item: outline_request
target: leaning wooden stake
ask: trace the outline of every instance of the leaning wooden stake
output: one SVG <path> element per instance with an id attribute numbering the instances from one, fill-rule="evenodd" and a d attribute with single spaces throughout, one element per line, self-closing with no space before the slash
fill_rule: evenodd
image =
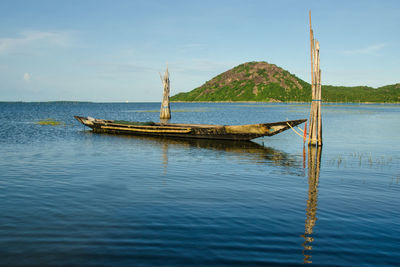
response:
<path id="1" fill-rule="evenodd" d="M 320 52 L 319 42 L 313 38 L 314 36 L 311 23 L 311 10 L 309 14 L 310 30 L 310 37 L 311 59 L 311 79 L 312 99 L 310 112 L 309 129 L 309 145 L 322 146 L 322 129 L 321 106 L 321 81 L 320 58 Z"/>
<path id="2" fill-rule="evenodd" d="M 169 101 L 170 85 L 169 74 L 168 69 L 168 65 L 167 67 L 164 76 L 162 77 L 161 78 L 163 85 L 163 97 L 161 105 L 160 115 L 160 119 L 165 120 L 165 119 L 169 119 L 171 118 L 170 105 Z"/>
<path id="3" fill-rule="evenodd" d="M 318 75 L 319 73 L 319 77 L 318 82 L 319 80 L 318 88 L 319 86 L 318 93 L 318 97 L 319 101 L 317 102 L 318 106 L 318 114 L 317 112 L 318 120 L 318 133 L 317 146 L 322 146 L 322 124 L 321 107 L 322 98 L 321 93 L 321 70 L 319 69 Z M 318 60 L 318 64 L 319 66 L 319 62 Z"/>

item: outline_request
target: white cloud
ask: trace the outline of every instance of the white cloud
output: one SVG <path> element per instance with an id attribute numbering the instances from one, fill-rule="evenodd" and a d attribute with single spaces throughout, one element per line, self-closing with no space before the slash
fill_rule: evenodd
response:
<path id="1" fill-rule="evenodd" d="M 0 38 L 0 54 L 5 52 L 18 50 L 21 49 L 25 49 L 30 46 L 38 42 L 45 42 L 52 45 L 59 46 L 66 46 L 70 45 L 72 41 L 72 37 L 70 32 L 57 32 L 35 31 L 25 31 L 21 32 L 19 37 L 11 38 Z"/>
<path id="2" fill-rule="evenodd" d="M 26 81 L 30 81 L 32 77 L 32 74 L 26 72 L 25 74 L 24 72 L 23 79 Z"/>
<path id="3" fill-rule="evenodd" d="M 370 46 L 357 49 L 344 51 L 345 54 L 352 55 L 366 55 L 373 54 L 381 50 L 388 45 L 384 43 L 381 43 L 379 44 L 370 45 Z"/>

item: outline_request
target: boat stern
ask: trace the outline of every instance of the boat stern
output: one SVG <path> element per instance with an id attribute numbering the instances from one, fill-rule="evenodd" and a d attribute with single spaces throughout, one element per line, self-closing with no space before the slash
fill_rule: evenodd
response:
<path id="1" fill-rule="evenodd" d="M 94 123 L 92 123 L 96 120 L 94 118 L 88 117 L 74 116 L 74 118 L 86 126 L 91 127 L 91 129 L 94 125 Z"/>
<path id="2" fill-rule="evenodd" d="M 282 132 L 294 127 L 307 121 L 307 119 L 302 119 L 298 120 L 295 120 L 279 122 L 267 124 L 265 125 L 268 125 L 268 132 L 266 135 L 270 136 L 275 135 Z"/>

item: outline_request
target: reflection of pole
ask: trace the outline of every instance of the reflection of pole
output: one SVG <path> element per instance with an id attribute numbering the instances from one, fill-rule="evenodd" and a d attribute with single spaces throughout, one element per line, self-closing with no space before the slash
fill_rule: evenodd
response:
<path id="1" fill-rule="evenodd" d="M 163 160 L 164 174 L 165 175 L 167 174 L 168 160 L 168 144 L 167 142 L 163 142 L 162 145 Z"/>
<path id="2" fill-rule="evenodd" d="M 315 226 L 317 218 L 316 215 L 317 210 L 318 192 L 318 187 L 320 170 L 321 156 L 321 147 L 309 146 L 308 155 L 308 184 L 309 182 L 308 196 L 306 212 L 305 229 L 305 233 L 301 236 L 305 239 L 302 245 L 303 247 L 304 263 L 312 263 L 310 254 L 306 252 L 313 250 L 311 243 L 315 240 L 312 236 L 313 232 L 313 227 Z"/>

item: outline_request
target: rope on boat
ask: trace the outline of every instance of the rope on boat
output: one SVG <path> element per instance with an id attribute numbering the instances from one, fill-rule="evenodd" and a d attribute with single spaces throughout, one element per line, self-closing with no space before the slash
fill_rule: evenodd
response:
<path id="1" fill-rule="evenodd" d="M 304 133 L 304 129 L 303 131 L 300 127 L 296 126 L 296 129 L 297 127 L 299 131 L 303 133 Z M 306 121 L 305 123 L 307 123 Z"/>
<path id="2" fill-rule="evenodd" d="M 286 122 L 289 127 L 298 135 L 303 139 L 303 136 L 299 133 L 287 122 Z"/>
<path id="3" fill-rule="evenodd" d="M 304 129 L 303 131 L 300 127 L 296 126 L 296 128 L 302 132 L 303 133 L 304 133 Z M 305 122 L 305 126 L 307 123 L 308 122 Z M 285 119 L 290 120 L 288 118 Z M 290 126 L 290 125 L 289 124 L 289 126 Z"/>

